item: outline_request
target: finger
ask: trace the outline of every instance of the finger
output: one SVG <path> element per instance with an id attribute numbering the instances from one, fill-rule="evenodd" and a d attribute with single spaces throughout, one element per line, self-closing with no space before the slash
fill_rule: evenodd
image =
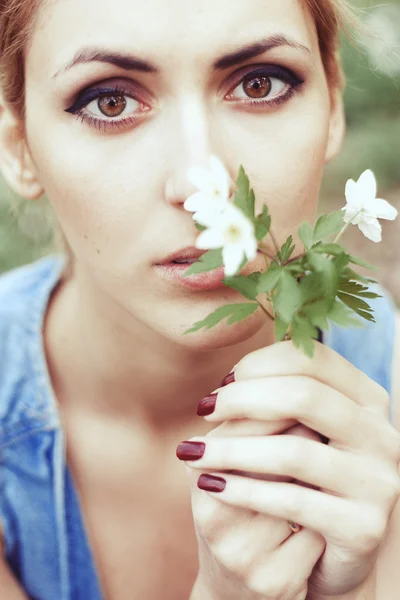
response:
<path id="1" fill-rule="evenodd" d="M 347 453 L 311 440 L 295 436 L 280 435 L 276 436 L 253 438 L 214 438 L 210 440 L 199 438 L 191 440 L 186 448 L 196 447 L 198 443 L 206 445 L 202 457 L 195 461 L 188 462 L 190 467 L 204 471 L 245 471 L 249 473 L 284 476 L 296 479 L 344 497 L 381 501 L 389 504 L 393 501 L 399 487 L 399 477 L 395 468 L 391 469 L 384 463 L 367 459 L 362 455 L 354 453 Z M 194 442 L 195 446 L 190 446 Z"/>
<path id="2" fill-rule="evenodd" d="M 237 419 L 229 419 L 225 421 L 220 425 L 212 430 L 207 435 L 207 437 L 228 437 L 251 436 L 262 436 L 277 435 L 287 431 L 298 423 L 294 419 L 274 420 L 269 421 L 265 420 L 258 420 L 243 418 L 239 418 Z"/>
<path id="3" fill-rule="evenodd" d="M 259 349 L 244 356 L 235 367 L 235 379 L 238 381 L 262 377 L 288 376 L 301 375 L 314 378 L 348 396 L 354 401 L 387 418 L 389 414 L 390 399 L 386 391 L 363 372 L 329 347 L 316 342 L 314 355 L 312 359 L 307 356 L 291 342 L 283 342 Z"/>
<path id="4" fill-rule="evenodd" d="M 302 529 L 299 533 L 292 535 L 273 552 L 268 556 L 268 560 L 254 568 L 249 581 L 249 587 L 264 597 L 273 598 L 306 598 L 308 581 L 316 564 L 324 552 L 326 545 L 325 539 L 320 535 L 308 529 Z"/>
<path id="5" fill-rule="evenodd" d="M 278 518 L 293 521 L 322 535 L 327 541 L 342 547 L 352 548 L 361 552 L 372 552 L 382 540 L 387 526 L 387 516 L 373 504 L 364 502 L 356 502 L 290 483 L 280 483 L 261 481 L 217 472 L 211 475 L 226 483 L 222 492 L 203 491 L 217 497 L 223 503 L 255 511 Z"/>
<path id="6" fill-rule="evenodd" d="M 215 411 L 204 418 L 209 422 L 245 419 L 282 422 L 291 418 L 329 438 L 331 443 L 343 448 L 369 450 L 375 457 L 378 453 L 391 457 L 398 462 L 400 458 L 400 435 L 385 418 L 380 418 L 373 412 L 364 408 L 336 390 L 310 377 L 298 376 L 289 377 L 266 377 L 235 382 L 228 386 L 220 389 L 216 397 Z"/>
<path id="7" fill-rule="evenodd" d="M 225 529 L 224 534 L 217 537 L 212 531 L 213 539 L 210 545 L 214 553 L 225 566 L 233 571 L 240 570 L 240 574 L 248 574 L 250 566 L 258 563 L 260 558 L 264 559 L 275 551 L 293 534 L 287 521 L 262 514 L 241 509 L 246 513 L 254 515 L 246 521 L 242 520 L 237 521 L 232 520 L 229 527 Z M 226 507 L 233 508 L 219 501 L 220 511 Z M 203 493 L 203 498 L 208 496 Z"/>
<path id="8" fill-rule="evenodd" d="M 218 543 L 233 527 L 246 528 L 259 513 L 245 508 L 221 504 L 216 496 L 204 494 L 198 487 L 197 484 L 199 472 L 192 469 L 186 465 L 187 474 L 189 478 L 191 490 L 191 502 L 195 528 L 199 536 L 210 544 Z M 278 530 L 278 536 L 283 535 L 286 527 L 281 527 L 280 533 Z M 271 528 L 276 520 L 271 517 L 269 517 Z"/>
<path id="9" fill-rule="evenodd" d="M 271 423 L 263 421 L 237 420 L 232 421 L 227 421 L 220 426 L 208 433 L 206 437 L 242 437 L 270 435 Z M 285 435 L 291 435 L 303 437 L 319 442 L 323 442 L 320 435 L 316 432 L 300 424 L 297 423 L 284 431 Z M 258 478 L 267 480 L 278 481 L 298 481 L 292 477 L 267 475 L 259 474 Z M 234 469 L 229 472 L 235 472 L 243 476 L 248 476 L 255 477 L 255 474 Z M 299 482 L 300 485 L 308 485 L 303 482 Z"/>

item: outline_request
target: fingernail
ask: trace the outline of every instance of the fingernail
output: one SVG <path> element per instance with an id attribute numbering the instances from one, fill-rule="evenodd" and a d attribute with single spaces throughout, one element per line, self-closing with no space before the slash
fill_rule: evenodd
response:
<path id="1" fill-rule="evenodd" d="M 217 398 L 218 394 L 214 393 L 199 401 L 197 407 L 197 415 L 203 417 L 211 415 L 215 411 L 216 403 Z"/>
<path id="2" fill-rule="evenodd" d="M 184 441 L 178 445 L 176 452 L 176 456 L 181 460 L 188 461 L 195 461 L 201 459 L 205 453 L 206 445 L 200 442 L 192 442 Z"/>
<path id="3" fill-rule="evenodd" d="M 200 489 L 206 491 L 220 493 L 224 491 L 226 486 L 226 482 L 223 478 L 209 475 L 202 474 L 199 478 L 197 484 Z"/>
<path id="4" fill-rule="evenodd" d="M 232 372 L 227 375 L 222 381 L 220 385 L 220 387 L 224 387 L 234 382 L 235 382 L 235 374 L 233 370 Z"/>

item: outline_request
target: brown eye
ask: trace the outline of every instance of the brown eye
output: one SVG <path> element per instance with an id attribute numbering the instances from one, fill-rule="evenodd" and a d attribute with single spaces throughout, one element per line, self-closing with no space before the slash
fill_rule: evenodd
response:
<path id="1" fill-rule="evenodd" d="M 117 117 L 121 115 L 124 111 L 127 105 L 126 97 L 122 96 L 110 96 L 98 99 L 98 107 L 102 114 L 108 117 Z"/>
<path id="2" fill-rule="evenodd" d="M 284 97 L 287 92 L 296 85 L 296 82 L 291 83 L 282 78 L 272 75 L 252 72 L 245 76 L 237 86 L 237 87 L 228 94 L 228 100 L 234 100 L 238 99 L 244 103 L 247 101 L 256 104 L 264 104 L 275 99 Z"/>
<path id="3" fill-rule="evenodd" d="M 126 94 L 109 92 L 109 93 L 99 95 L 97 99 L 93 100 L 85 106 L 91 116 L 107 118 L 106 120 L 111 120 L 119 117 L 132 116 L 136 113 L 140 112 L 139 110 L 141 107 L 143 112 L 143 104 Z"/>
<path id="4" fill-rule="evenodd" d="M 272 85 L 271 78 L 266 76 L 258 76 L 254 77 L 248 76 L 243 81 L 243 88 L 246 94 L 251 98 L 257 99 L 262 98 L 266 98 L 270 93 L 272 89 Z"/>

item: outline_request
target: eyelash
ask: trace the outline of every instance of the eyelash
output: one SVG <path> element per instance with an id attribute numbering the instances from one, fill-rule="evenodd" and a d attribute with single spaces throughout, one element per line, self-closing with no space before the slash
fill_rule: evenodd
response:
<path id="1" fill-rule="evenodd" d="M 124 127 L 128 125 L 133 124 L 140 120 L 140 116 L 135 116 L 112 119 L 108 118 L 103 119 L 86 112 L 82 109 L 95 100 L 109 96 L 113 96 L 128 97 L 140 103 L 140 100 L 129 91 L 122 86 L 117 86 L 113 88 L 92 88 L 85 94 L 78 99 L 73 106 L 65 111 L 74 115 L 83 122 L 87 122 L 90 127 L 94 127 L 100 130 L 108 131 L 110 129 Z M 231 90 L 234 90 L 239 86 L 244 84 L 245 80 L 255 78 L 262 76 L 272 79 L 278 79 L 289 85 L 289 88 L 284 92 L 270 99 L 250 100 L 239 100 L 229 99 L 228 102 L 234 102 L 240 105 L 263 107 L 268 106 L 278 106 L 288 101 L 292 98 L 305 81 L 296 76 L 292 71 L 277 65 L 271 65 L 268 67 L 260 67 L 252 71 L 243 73 L 242 76 Z M 225 97 L 229 96 L 232 92 L 231 91 Z M 142 112 L 148 112 L 148 110 Z"/>

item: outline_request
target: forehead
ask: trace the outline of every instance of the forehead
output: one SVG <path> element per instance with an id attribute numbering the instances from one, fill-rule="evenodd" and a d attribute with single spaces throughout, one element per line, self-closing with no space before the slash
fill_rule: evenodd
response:
<path id="1" fill-rule="evenodd" d="M 113 50 L 131 50 L 148 60 L 164 64 L 191 59 L 196 60 L 199 66 L 215 59 L 216 55 L 268 36 L 282 34 L 316 51 L 318 44 L 313 20 L 301 0 L 148 0 L 57 0 L 45 0 L 39 12 L 37 27 L 28 51 L 27 60 L 46 72 L 53 72 L 70 60 L 77 51 L 88 46 L 104 47 Z"/>

